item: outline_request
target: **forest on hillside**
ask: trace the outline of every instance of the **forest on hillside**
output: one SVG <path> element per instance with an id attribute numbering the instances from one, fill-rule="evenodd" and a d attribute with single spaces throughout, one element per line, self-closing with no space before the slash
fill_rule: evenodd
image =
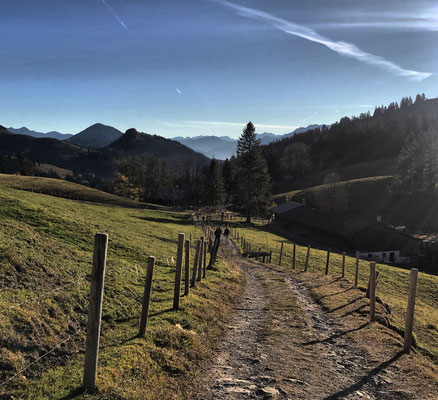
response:
<path id="1" fill-rule="evenodd" d="M 438 99 L 427 100 L 425 95 L 418 94 L 414 100 L 410 97 L 403 97 L 399 103 L 393 102 L 387 106 L 376 107 L 373 113 L 363 113 L 358 116 L 346 117 L 328 127 L 312 130 L 263 146 L 270 174 L 274 182 L 290 181 L 293 187 L 293 181 L 301 177 L 323 171 L 372 161 L 398 158 L 396 169 L 399 176 L 400 188 L 403 188 L 406 179 L 420 181 L 429 179 L 429 184 L 418 183 L 422 186 L 430 186 L 430 179 L 436 175 L 436 161 L 432 151 L 436 146 L 438 134 Z M 426 157 L 428 165 L 417 165 Z M 375 171 L 368 176 L 376 175 Z M 416 189 L 412 186 L 408 191 Z M 386 175 L 384 171 L 379 175 Z M 415 175 L 414 179 L 410 175 Z"/>

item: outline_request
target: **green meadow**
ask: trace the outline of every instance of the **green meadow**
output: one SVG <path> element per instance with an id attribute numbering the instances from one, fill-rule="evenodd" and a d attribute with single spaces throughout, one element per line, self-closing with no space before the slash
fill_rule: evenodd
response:
<path id="1" fill-rule="evenodd" d="M 177 235 L 182 233 L 195 239 L 201 235 L 201 230 L 194 230 L 189 215 L 77 201 L 22 190 L 0 183 L 0 385 L 0 398 L 41 399 L 81 398 L 112 399 L 132 399 L 189 398 L 193 387 L 192 381 L 200 374 L 203 363 L 208 357 L 212 346 L 222 332 L 222 324 L 242 286 L 242 279 L 238 272 L 220 260 L 215 271 L 208 271 L 207 279 L 197 285 L 187 298 L 182 297 L 180 311 L 172 311 Z M 95 232 L 108 232 L 109 241 L 103 309 L 101 347 L 99 356 L 98 391 L 95 395 L 80 393 L 83 370 L 83 356 L 94 236 Z M 150 255 L 156 256 L 148 329 L 144 340 L 137 337 L 147 261 Z M 24 372 L 19 372 L 41 356 L 45 356 Z M 51 179 L 32 183 L 43 187 Z M 194 248 L 190 258 L 193 265 Z M 1 384 L 16 374 L 8 383 Z"/>

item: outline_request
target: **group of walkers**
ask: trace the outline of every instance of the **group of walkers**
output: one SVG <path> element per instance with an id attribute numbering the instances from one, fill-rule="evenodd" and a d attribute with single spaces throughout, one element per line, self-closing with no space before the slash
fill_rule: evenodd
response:
<path id="1" fill-rule="evenodd" d="M 229 241 L 230 229 L 226 224 L 224 231 L 222 231 L 222 226 L 220 223 L 214 231 L 214 241 L 212 246 L 210 250 L 210 260 L 208 268 L 212 268 L 216 260 L 221 240 L 222 234 L 225 240 L 225 244 L 228 245 Z M 209 215 L 206 217 L 204 214 L 199 220 L 199 214 L 197 215 L 192 215 L 196 218 L 195 221 L 195 225 L 202 226 L 200 227 L 207 226 L 211 226 L 211 216 Z"/>

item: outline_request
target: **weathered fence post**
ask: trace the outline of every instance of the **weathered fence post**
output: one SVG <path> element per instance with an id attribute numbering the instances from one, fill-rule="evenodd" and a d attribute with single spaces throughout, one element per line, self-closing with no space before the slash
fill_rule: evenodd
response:
<path id="1" fill-rule="evenodd" d="M 190 258 L 191 240 L 186 240 L 185 243 L 185 284 L 184 295 L 187 296 L 189 295 L 190 281 Z"/>
<path id="2" fill-rule="evenodd" d="M 175 277 L 174 292 L 173 309 L 178 311 L 179 307 L 180 299 L 181 286 L 182 268 L 183 258 L 184 246 L 185 236 L 183 232 L 178 235 L 178 242 L 177 253 L 176 264 Z"/>
<path id="3" fill-rule="evenodd" d="M 191 287 L 195 287 L 196 285 L 196 276 L 197 272 L 198 264 L 200 264 L 200 258 L 201 244 L 201 240 L 197 240 L 196 243 L 196 249 L 195 253 L 194 264 L 192 274 Z"/>
<path id="4" fill-rule="evenodd" d="M 330 254 L 330 248 L 327 252 L 326 267 L 325 271 L 325 275 L 328 275 L 329 268 Z"/>
<path id="5" fill-rule="evenodd" d="M 108 235 L 105 233 L 99 233 L 95 235 L 93 262 L 91 278 L 91 283 L 87 329 L 83 383 L 83 388 L 91 392 L 96 390 L 96 383 L 100 334 L 102 308 L 106 262 L 108 242 Z"/>
<path id="6" fill-rule="evenodd" d="M 279 258 L 279 265 L 281 265 L 282 258 L 283 254 L 284 242 L 282 242 L 281 245 L 280 253 Z"/>
<path id="7" fill-rule="evenodd" d="M 272 259 L 272 251 L 270 251 L 269 256 L 269 263 L 271 263 Z"/>
<path id="8" fill-rule="evenodd" d="M 198 269 L 197 281 L 201 281 L 202 279 L 203 262 L 204 244 L 204 237 L 202 237 L 200 238 L 201 242 L 199 258 Z"/>
<path id="9" fill-rule="evenodd" d="M 207 262 L 207 242 L 204 242 L 204 246 L 203 263 L 203 278 L 206 278 L 206 268 Z M 211 254 L 210 252 L 210 256 L 211 258 Z"/>
<path id="10" fill-rule="evenodd" d="M 376 295 L 376 269 L 375 271 L 376 263 L 374 262 L 370 262 L 370 275 L 369 279 L 370 291 L 370 321 L 373 322 L 375 321 L 375 317 Z"/>
<path id="11" fill-rule="evenodd" d="M 305 264 L 304 272 L 307 272 L 308 268 L 309 257 L 310 253 L 310 249 L 311 249 L 310 245 L 308 245 L 306 257 Z"/>
<path id="12" fill-rule="evenodd" d="M 344 251 L 342 254 L 342 276 L 344 279 L 345 275 L 345 260 L 346 254 Z"/>
<path id="13" fill-rule="evenodd" d="M 418 269 L 414 268 L 410 271 L 409 291 L 408 298 L 407 311 L 405 323 L 404 342 L 404 346 L 403 351 L 408 354 L 410 353 L 412 342 L 412 335 L 414 319 L 414 311 L 415 307 L 416 293 L 418 274 Z"/>
<path id="14" fill-rule="evenodd" d="M 358 284 L 359 265 L 360 256 L 360 252 L 358 250 L 356 253 L 355 276 L 355 281 L 354 286 L 357 286 Z"/>
<path id="15" fill-rule="evenodd" d="M 143 337 L 145 335 L 148 317 L 148 313 L 150 301 L 153 273 L 155 262 L 155 257 L 150 256 L 148 260 L 148 264 L 147 268 L 145 285 L 144 292 L 142 307 L 139 332 L 139 337 Z"/>
<path id="16" fill-rule="evenodd" d="M 292 269 L 295 269 L 296 251 L 296 244 L 293 244 L 293 250 L 292 265 Z"/>

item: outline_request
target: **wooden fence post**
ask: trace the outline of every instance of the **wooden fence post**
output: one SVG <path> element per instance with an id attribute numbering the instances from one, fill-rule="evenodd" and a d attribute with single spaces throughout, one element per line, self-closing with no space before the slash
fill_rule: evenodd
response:
<path id="1" fill-rule="evenodd" d="M 330 254 L 330 248 L 327 252 L 326 267 L 325 271 L 325 275 L 328 275 L 329 268 Z"/>
<path id="2" fill-rule="evenodd" d="M 140 322 L 139 337 L 143 337 L 145 335 L 148 317 L 148 313 L 150 301 L 153 273 L 155 262 L 155 257 L 150 256 L 148 260 L 148 264 L 147 268 L 145 285 L 144 292 L 142 307 Z"/>
<path id="3" fill-rule="evenodd" d="M 293 244 L 293 252 L 292 265 L 292 269 L 295 269 L 296 255 L 296 244 Z"/>
<path id="4" fill-rule="evenodd" d="M 370 321 L 373 322 L 375 321 L 375 317 L 376 295 L 376 269 L 375 271 L 376 263 L 374 262 L 370 262 L 370 275 L 369 279 L 370 291 Z"/>
<path id="5" fill-rule="evenodd" d="M 96 383 L 101 322 L 102 308 L 106 262 L 108 242 L 108 235 L 105 233 L 99 233 L 95 235 L 93 261 L 91 279 L 91 283 L 87 329 L 83 383 L 83 388 L 93 393 L 96 388 Z"/>
<path id="6" fill-rule="evenodd" d="M 357 286 L 358 284 L 359 265 L 360 256 L 360 252 L 358 251 L 356 251 L 356 257 L 355 274 L 355 281 L 354 286 Z"/>
<path id="7" fill-rule="evenodd" d="M 207 251 L 207 242 L 204 242 L 204 246 L 203 263 L 203 278 L 206 278 L 206 273 Z M 211 258 L 211 254 L 210 252 L 210 256 Z"/>
<path id="8" fill-rule="evenodd" d="M 412 341 L 412 335 L 414 319 L 414 311 L 415 307 L 416 293 L 418 274 L 418 269 L 414 268 L 410 272 L 409 291 L 408 298 L 407 311 L 405 323 L 404 342 L 404 347 L 403 349 L 404 353 L 409 354 L 411 349 Z"/>
<path id="9" fill-rule="evenodd" d="M 199 258 L 198 269 L 197 281 L 201 281 L 202 279 L 203 260 L 204 246 L 204 237 L 202 237 L 200 238 L 201 242 Z"/>
<path id="10" fill-rule="evenodd" d="M 188 296 L 189 295 L 190 281 L 190 258 L 191 240 L 186 240 L 185 243 L 185 282 L 184 296 Z"/>
<path id="11" fill-rule="evenodd" d="M 310 245 L 308 245 L 306 257 L 305 264 L 304 272 L 307 272 L 308 268 L 309 257 L 310 253 L 310 249 L 311 249 Z"/>
<path id="12" fill-rule="evenodd" d="M 272 251 L 270 251 L 269 256 L 269 263 L 271 263 L 272 259 Z"/>
<path id="13" fill-rule="evenodd" d="M 178 238 L 178 242 L 176 262 L 175 278 L 174 291 L 173 310 L 178 310 L 180 301 L 181 284 L 182 270 L 183 259 L 184 245 L 185 237 L 184 233 L 179 233 Z"/>
<path id="14" fill-rule="evenodd" d="M 346 254 L 344 251 L 342 254 L 342 276 L 344 279 L 345 275 L 345 260 Z"/>
<path id="15" fill-rule="evenodd" d="M 198 265 L 200 262 L 200 254 L 201 240 L 197 240 L 196 243 L 196 249 L 195 253 L 194 264 L 192 274 L 191 287 L 195 287 L 196 285 L 196 277 Z"/>
<path id="16" fill-rule="evenodd" d="M 283 254 L 284 242 L 282 242 L 281 245 L 280 253 L 279 258 L 279 265 L 281 265 L 282 258 Z"/>

